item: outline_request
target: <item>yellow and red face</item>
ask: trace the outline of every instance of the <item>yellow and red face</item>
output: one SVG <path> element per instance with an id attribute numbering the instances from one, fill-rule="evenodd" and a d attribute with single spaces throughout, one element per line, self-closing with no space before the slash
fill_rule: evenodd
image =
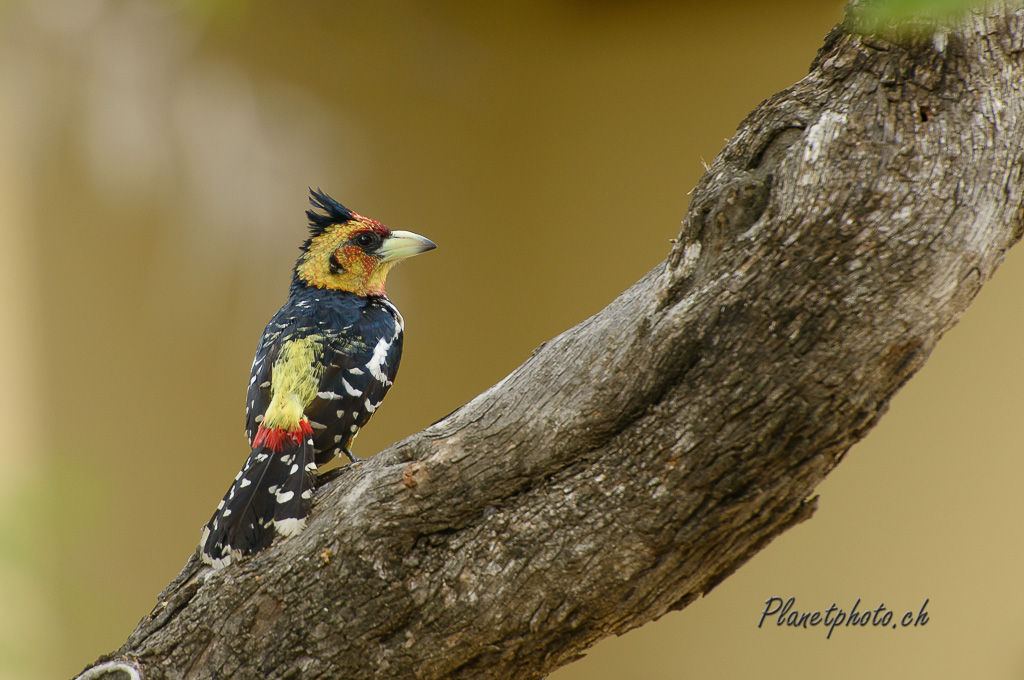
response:
<path id="1" fill-rule="evenodd" d="M 307 285 L 319 288 L 348 291 L 364 296 L 385 294 L 386 277 L 391 268 L 400 261 L 435 248 L 435 244 L 425 237 L 406 231 L 393 231 L 379 222 L 351 212 L 352 220 L 328 226 L 311 239 L 297 266 L 297 277 Z"/>

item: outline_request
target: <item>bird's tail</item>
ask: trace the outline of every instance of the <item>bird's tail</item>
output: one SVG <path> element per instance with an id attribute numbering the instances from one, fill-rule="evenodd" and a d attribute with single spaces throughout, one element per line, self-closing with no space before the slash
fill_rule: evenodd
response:
<path id="1" fill-rule="evenodd" d="M 261 427 L 254 440 L 252 453 L 203 531 L 200 543 L 201 558 L 207 563 L 219 568 L 242 556 L 254 553 L 269 546 L 275 535 L 292 536 L 303 530 L 312 501 L 316 468 L 311 428 L 307 419 L 303 419 L 298 430 L 291 432 Z"/>

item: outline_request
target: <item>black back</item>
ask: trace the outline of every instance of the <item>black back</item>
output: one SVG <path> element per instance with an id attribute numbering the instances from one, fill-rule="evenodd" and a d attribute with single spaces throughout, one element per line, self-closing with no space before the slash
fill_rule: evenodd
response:
<path id="1" fill-rule="evenodd" d="M 258 345 L 248 388 L 246 433 L 251 445 L 271 398 L 271 373 L 280 349 L 289 340 L 315 335 L 323 336 L 321 364 L 323 368 L 316 399 L 306 408 L 305 413 L 313 429 L 316 464 L 322 465 L 340 453 L 350 454 L 351 441 L 380 404 L 395 379 L 401 359 L 404 323 L 400 313 L 386 297 L 362 297 L 352 293 L 294 286 L 288 301 L 270 320 Z"/>

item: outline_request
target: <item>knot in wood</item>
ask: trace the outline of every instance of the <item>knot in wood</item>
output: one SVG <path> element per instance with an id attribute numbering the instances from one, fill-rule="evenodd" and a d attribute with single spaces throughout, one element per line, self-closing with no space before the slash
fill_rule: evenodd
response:
<path id="1" fill-rule="evenodd" d="M 414 462 L 405 466 L 402 476 L 403 483 L 406 488 L 411 490 L 425 483 L 429 480 L 429 475 L 424 465 L 419 462 Z"/>

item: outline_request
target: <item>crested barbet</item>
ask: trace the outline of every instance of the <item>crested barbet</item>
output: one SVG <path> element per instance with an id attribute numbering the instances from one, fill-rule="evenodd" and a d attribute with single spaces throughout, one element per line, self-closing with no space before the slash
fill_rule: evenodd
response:
<path id="1" fill-rule="evenodd" d="M 353 441 L 381 403 L 397 375 L 403 345 L 403 317 L 385 294 L 385 278 L 395 263 L 435 248 L 435 243 L 417 234 L 395 230 L 350 210 L 321 191 L 311 191 L 310 237 L 302 244 L 286 304 L 271 318 L 258 344 L 248 386 L 246 432 L 252 452 L 202 533 L 199 549 L 202 560 L 216 568 L 268 547 L 276 535 L 291 536 L 303 530 L 311 506 L 317 468 L 343 452 L 353 464 L 358 461 L 350 449 Z"/>

